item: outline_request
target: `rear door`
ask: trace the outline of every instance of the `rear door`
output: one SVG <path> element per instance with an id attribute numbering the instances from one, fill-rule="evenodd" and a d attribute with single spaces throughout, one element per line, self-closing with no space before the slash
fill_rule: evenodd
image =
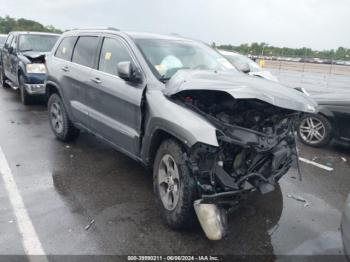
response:
<path id="1" fill-rule="evenodd" d="M 89 35 L 87 36 L 80 36 L 77 41 L 76 45 L 75 45 L 72 57 L 72 63 L 69 68 L 69 78 L 68 78 L 70 89 L 68 90 L 70 99 L 70 105 L 72 109 L 73 114 L 83 125 L 87 127 L 89 123 L 88 112 L 86 103 L 86 93 L 89 87 L 93 84 L 90 79 L 91 79 L 91 69 L 95 62 L 99 38 L 98 36 L 93 36 Z"/>
<path id="2" fill-rule="evenodd" d="M 130 61 L 134 67 L 140 68 L 131 50 L 127 44 L 123 39 L 116 36 L 105 37 L 102 41 L 100 52 L 96 70 L 92 70 L 92 77 L 91 82 L 93 86 L 87 93 L 87 102 L 89 107 L 90 125 L 91 129 L 102 135 L 106 139 L 112 142 L 122 151 L 130 155 L 134 156 L 138 154 L 138 147 L 141 125 L 141 103 L 144 85 L 141 83 L 138 84 L 126 81 L 119 77 L 117 71 L 117 66 L 119 62 Z"/>
<path id="3" fill-rule="evenodd" d="M 56 62 L 55 68 L 59 71 L 57 76 L 59 77 L 58 82 L 60 83 L 64 98 L 65 101 L 70 110 L 72 119 L 74 122 L 87 127 L 89 122 L 87 106 L 86 105 L 86 92 L 89 85 L 92 85 L 91 79 L 91 69 L 95 62 L 99 37 L 90 35 L 86 36 L 75 37 L 71 36 L 63 39 L 58 48 L 55 55 L 60 60 Z"/>

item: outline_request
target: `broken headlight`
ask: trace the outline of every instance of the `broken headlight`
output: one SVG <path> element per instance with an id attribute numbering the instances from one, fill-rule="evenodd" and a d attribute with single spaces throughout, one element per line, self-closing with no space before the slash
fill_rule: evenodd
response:
<path id="1" fill-rule="evenodd" d="M 27 73 L 34 74 L 45 74 L 46 72 L 46 68 L 45 64 L 39 63 L 34 63 L 32 64 L 28 64 L 26 65 L 26 69 Z"/>

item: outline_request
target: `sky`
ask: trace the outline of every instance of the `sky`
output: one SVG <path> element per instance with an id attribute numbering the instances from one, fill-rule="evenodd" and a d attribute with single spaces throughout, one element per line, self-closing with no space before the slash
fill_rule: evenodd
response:
<path id="1" fill-rule="evenodd" d="M 35 20 L 45 25 L 52 25 L 61 29 L 100 27 L 114 27 L 127 31 L 143 31 L 157 33 L 176 33 L 180 35 L 205 41 L 210 43 L 239 45 L 243 43 L 264 42 L 275 46 L 296 48 L 304 46 L 319 50 L 336 48 L 340 46 L 350 48 L 350 36 L 349 32 L 350 18 L 350 0 L 171 0 L 33 0 L 0 0 L 0 16 L 9 15 L 16 18 L 23 18 Z"/>

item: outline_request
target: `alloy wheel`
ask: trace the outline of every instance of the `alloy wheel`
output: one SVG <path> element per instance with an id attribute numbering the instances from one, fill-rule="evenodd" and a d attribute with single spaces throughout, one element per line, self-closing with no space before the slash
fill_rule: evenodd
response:
<path id="1" fill-rule="evenodd" d="M 299 128 L 300 130 L 300 135 L 303 140 L 311 144 L 315 144 L 319 143 L 323 140 L 324 140 L 326 134 L 326 130 L 324 125 L 323 122 L 318 119 L 314 117 L 308 117 L 304 119 L 303 119 L 301 123 Z"/>
<path id="2" fill-rule="evenodd" d="M 179 196 L 180 178 L 178 168 L 176 163 L 174 159 L 171 155 L 167 154 L 162 157 L 159 165 L 158 172 L 158 188 L 162 202 L 165 208 L 170 211 L 175 208 L 179 200 Z"/>
<path id="3" fill-rule="evenodd" d="M 52 125 L 54 129 L 57 133 L 61 133 L 63 130 L 63 118 L 62 111 L 61 107 L 59 103 L 56 102 L 52 104 L 50 109 L 51 121 Z"/>

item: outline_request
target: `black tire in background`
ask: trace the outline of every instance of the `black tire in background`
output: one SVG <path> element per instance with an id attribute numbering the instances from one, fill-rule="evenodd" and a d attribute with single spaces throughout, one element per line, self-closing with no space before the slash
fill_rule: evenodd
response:
<path id="1" fill-rule="evenodd" d="M 51 128 L 58 140 L 65 142 L 73 141 L 77 138 L 80 132 L 73 124 L 69 118 L 64 106 L 63 102 L 61 98 L 58 94 L 54 93 L 50 97 L 48 101 L 48 106 L 49 120 Z"/>
<path id="2" fill-rule="evenodd" d="M 309 146 L 317 147 L 321 147 L 327 145 L 330 141 L 332 137 L 332 127 L 331 123 L 328 119 L 323 116 L 319 114 L 305 114 L 301 119 L 298 125 L 297 133 L 300 140 L 305 144 Z M 315 132 L 311 135 L 310 132 Z M 307 136 L 312 136 L 310 137 Z"/>
<path id="3" fill-rule="evenodd" d="M 184 150 L 176 140 L 172 139 L 167 140 L 163 141 L 158 149 L 154 162 L 153 171 L 153 178 L 154 192 L 156 196 L 156 203 L 160 210 L 162 216 L 165 221 L 170 227 L 176 229 L 190 227 L 196 220 L 193 204 L 196 194 L 195 183 L 191 172 L 183 158 Z M 174 181 L 173 188 L 177 187 L 178 197 L 176 202 L 177 203 L 170 207 L 165 205 L 162 198 L 166 189 L 166 183 L 161 183 L 161 175 L 166 169 L 164 166 L 164 160 L 168 159 L 174 162 L 171 169 L 177 171 L 178 175 L 178 179 L 170 179 Z M 167 185 L 169 189 L 171 187 L 170 182 Z M 168 174 L 175 171 L 168 171 Z"/>

